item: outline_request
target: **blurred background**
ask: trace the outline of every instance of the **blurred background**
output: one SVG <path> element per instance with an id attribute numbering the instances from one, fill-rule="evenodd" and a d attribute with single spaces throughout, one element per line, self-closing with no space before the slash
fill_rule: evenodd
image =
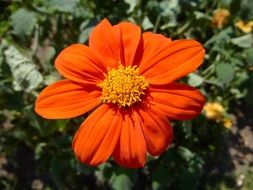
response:
<path id="1" fill-rule="evenodd" d="M 0 189 L 7 190 L 19 189 L 48 190 L 60 189 L 67 190 L 106 189 L 123 190 L 138 189 L 157 190 L 161 189 L 184 190 L 227 190 L 232 189 L 253 190 L 253 184 L 253 107 L 253 0 L 0 0 L 0 180 Z M 81 164 L 76 160 L 71 148 L 72 138 L 80 124 L 87 115 L 69 120 L 46 120 L 37 115 L 34 111 L 34 101 L 42 88 L 61 78 L 54 68 L 54 59 L 63 48 L 74 43 L 87 43 L 89 33 L 96 24 L 106 16 L 113 24 L 126 20 L 136 23 L 145 31 L 151 31 L 162 34 L 173 39 L 186 38 L 195 39 L 204 45 L 206 52 L 204 64 L 195 72 L 180 81 L 196 87 L 206 95 L 207 102 L 201 115 L 192 121 L 174 122 L 175 139 L 166 152 L 159 157 L 148 157 L 146 166 L 141 169 L 125 169 L 118 166 L 111 160 L 101 166 L 92 168 Z"/>

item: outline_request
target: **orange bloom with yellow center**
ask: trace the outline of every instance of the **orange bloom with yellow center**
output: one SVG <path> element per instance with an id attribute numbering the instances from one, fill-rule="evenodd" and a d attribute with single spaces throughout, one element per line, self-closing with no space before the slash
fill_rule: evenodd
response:
<path id="1" fill-rule="evenodd" d="M 35 106 L 35 111 L 43 117 L 51 119 L 70 118 L 82 115 L 90 110 L 94 110 L 81 125 L 76 134 L 73 141 L 73 149 L 79 160 L 84 163 L 95 166 L 104 162 L 112 156 L 115 162 L 122 166 L 135 168 L 144 166 L 147 152 L 154 156 L 160 155 L 166 149 L 173 139 L 173 130 L 168 120 L 185 120 L 194 118 L 201 112 L 205 99 L 203 95 L 195 88 L 175 82 L 178 79 L 197 69 L 203 60 L 204 50 L 201 44 L 193 40 L 172 40 L 161 35 L 148 32 L 141 33 L 141 29 L 137 25 L 127 22 L 122 22 L 113 26 L 104 18 L 92 31 L 89 40 L 89 46 L 78 44 L 71 45 L 63 50 L 56 59 L 55 64 L 56 68 L 66 79 L 57 82 L 44 89 L 38 97 Z"/>

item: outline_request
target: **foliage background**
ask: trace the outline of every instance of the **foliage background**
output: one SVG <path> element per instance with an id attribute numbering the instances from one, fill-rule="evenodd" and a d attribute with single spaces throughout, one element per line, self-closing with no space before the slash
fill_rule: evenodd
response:
<path id="1" fill-rule="evenodd" d="M 253 43 L 252 30 L 246 33 L 234 26 L 238 20 L 249 21 L 253 19 L 253 0 L 247 0 L 103 0 L 0 0 L 0 147 L 0 189 L 47 189 L 114 189 L 118 190 L 139 189 L 170 189 L 189 190 L 202 189 L 206 190 L 217 189 L 253 189 L 253 153 L 252 136 L 253 122 L 252 118 L 253 92 Z M 163 34 L 173 39 L 184 38 L 196 39 L 203 44 L 206 50 L 205 62 L 198 71 L 181 80 L 200 89 L 206 96 L 208 102 L 217 102 L 225 108 L 221 118 L 226 118 L 233 122 L 232 127 L 224 127 L 224 123 L 218 120 L 209 120 L 204 112 L 197 118 L 191 121 L 181 122 L 173 122 L 175 133 L 175 138 L 173 143 L 163 155 L 155 158 L 149 157 L 146 166 L 141 169 L 124 169 L 116 165 L 112 160 L 96 168 L 92 168 L 81 164 L 76 160 L 71 148 L 71 142 L 74 134 L 81 122 L 87 115 L 72 120 L 45 120 L 34 113 L 34 102 L 38 94 L 44 87 L 60 78 L 53 66 L 55 57 L 65 47 L 74 43 L 87 43 L 89 32 L 105 16 L 114 24 L 126 20 L 136 23 L 144 29 Z M 214 23 L 214 11 L 221 8 L 229 11 L 230 15 L 219 28 Z"/>

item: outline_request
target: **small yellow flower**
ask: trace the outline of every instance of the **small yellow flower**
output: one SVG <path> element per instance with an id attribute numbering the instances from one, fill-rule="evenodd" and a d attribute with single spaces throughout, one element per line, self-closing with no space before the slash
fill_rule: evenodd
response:
<path id="1" fill-rule="evenodd" d="M 252 31 L 253 27 L 253 21 L 251 21 L 247 22 L 247 23 L 241 20 L 240 20 L 235 23 L 235 27 L 236 27 L 242 31 L 242 32 L 246 33 L 250 33 Z"/>
<path id="2" fill-rule="evenodd" d="M 228 19 L 228 18 L 230 15 L 230 14 L 229 10 L 225 9 L 218 9 L 213 12 L 212 22 L 213 26 L 217 28 L 221 28 L 227 23 Z"/>
<path id="3" fill-rule="evenodd" d="M 231 129 L 232 125 L 233 125 L 233 121 L 232 120 L 228 118 L 224 118 L 223 121 L 223 126 L 227 128 L 227 129 Z"/>
<path id="4" fill-rule="evenodd" d="M 212 102 L 208 102 L 204 107 L 203 109 L 204 109 L 205 114 L 207 118 L 208 119 L 217 121 L 221 120 L 222 116 L 223 116 L 224 112 L 225 111 L 223 106 L 219 103 L 215 102 L 211 103 Z"/>

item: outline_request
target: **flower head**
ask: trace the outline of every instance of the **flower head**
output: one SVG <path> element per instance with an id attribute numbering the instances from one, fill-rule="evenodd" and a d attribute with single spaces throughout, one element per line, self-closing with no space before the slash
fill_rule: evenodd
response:
<path id="1" fill-rule="evenodd" d="M 207 118 L 208 119 L 217 121 L 221 120 L 222 116 L 223 118 L 224 111 L 225 111 L 223 106 L 219 103 L 215 102 L 210 102 L 206 103 L 203 109 Z"/>
<path id="2" fill-rule="evenodd" d="M 235 23 L 235 27 L 236 27 L 242 31 L 242 32 L 246 33 L 250 33 L 252 31 L 253 27 L 253 21 L 251 21 L 247 22 L 247 23 L 241 20 L 240 20 Z"/>
<path id="3" fill-rule="evenodd" d="M 227 22 L 230 15 L 230 14 L 229 10 L 225 9 L 218 9 L 213 12 L 212 22 L 214 27 L 218 28 L 222 28 Z"/>
<path id="4" fill-rule="evenodd" d="M 139 75 L 138 69 L 136 65 L 132 67 L 133 66 L 129 66 L 125 67 L 120 64 L 117 69 L 115 69 L 109 70 L 105 80 L 101 83 L 97 85 L 102 88 L 102 102 L 105 103 L 111 103 L 109 102 L 116 104 L 120 107 L 124 107 L 133 105 L 134 103 L 142 101 L 141 100 L 141 96 L 145 94 L 145 90 L 147 89 L 149 84 L 148 83 L 145 79 L 145 77 Z"/>
<path id="5" fill-rule="evenodd" d="M 145 163 L 147 152 L 154 156 L 160 155 L 166 149 L 173 139 L 173 130 L 168 120 L 183 120 L 195 118 L 201 111 L 206 98 L 195 88 L 174 81 L 197 69 L 203 60 L 204 50 L 201 44 L 193 40 L 172 40 L 161 35 L 148 32 L 141 34 L 141 30 L 137 25 L 127 22 L 122 22 L 113 26 L 105 19 L 94 28 L 89 38 L 89 46 L 78 44 L 71 45 L 63 50 L 56 59 L 55 64 L 58 71 L 66 78 L 47 87 L 38 96 L 35 106 L 35 111 L 42 116 L 49 119 L 68 118 L 79 116 L 89 111 L 94 110 L 81 125 L 76 134 L 73 141 L 73 149 L 79 160 L 84 163 L 95 166 L 104 162 L 111 156 L 119 164 L 126 167 L 142 167 Z"/>

